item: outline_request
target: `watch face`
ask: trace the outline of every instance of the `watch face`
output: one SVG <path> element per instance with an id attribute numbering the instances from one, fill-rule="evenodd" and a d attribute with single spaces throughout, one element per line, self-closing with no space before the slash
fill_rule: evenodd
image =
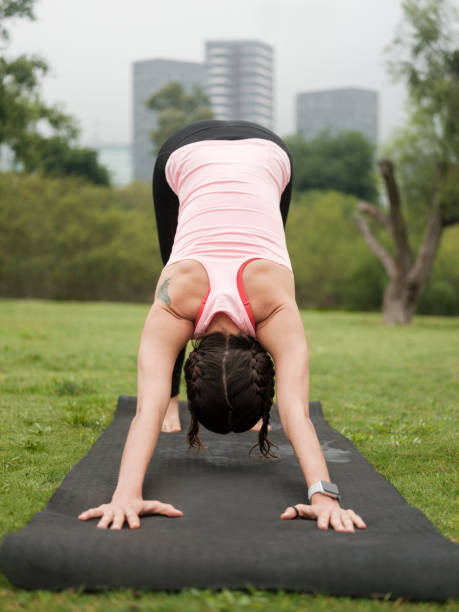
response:
<path id="1" fill-rule="evenodd" d="M 322 484 L 324 491 L 332 495 L 339 495 L 339 491 L 337 486 L 333 483 L 322 481 Z"/>

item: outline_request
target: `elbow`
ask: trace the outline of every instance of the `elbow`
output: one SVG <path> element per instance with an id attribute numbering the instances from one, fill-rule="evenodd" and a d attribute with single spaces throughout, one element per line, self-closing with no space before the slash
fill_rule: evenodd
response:
<path id="1" fill-rule="evenodd" d="M 305 427 L 309 429 L 314 426 L 309 416 L 308 411 L 301 409 L 302 407 L 296 411 L 290 411 L 282 420 L 282 424 L 284 433 L 289 442 L 292 443 L 293 439 L 297 437 L 296 434 L 303 431 Z"/>

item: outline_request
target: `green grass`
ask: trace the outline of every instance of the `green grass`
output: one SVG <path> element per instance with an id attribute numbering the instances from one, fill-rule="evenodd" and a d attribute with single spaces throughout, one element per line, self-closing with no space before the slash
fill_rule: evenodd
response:
<path id="1" fill-rule="evenodd" d="M 136 366 L 138 342 L 149 305 L 105 303 L 52 302 L 35 300 L 0 300 L 0 536 L 22 527 L 37 512 L 44 508 L 50 497 L 72 466 L 83 457 L 112 419 L 118 395 L 136 395 Z M 408 502 L 419 507 L 445 536 L 458 542 L 457 491 L 454 475 L 457 470 L 457 420 L 459 396 L 459 320 L 455 318 L 418 317 L 410 327 L 384 327 L 379 314 L 302 311 L 311 357 L 311 399 L 321 399 L 328 422 L 349 437 L 374 466 L 400 490 Z M 214 611 L 251 610 L 378 610 L 401 606 L 405 610 L 457 610 L 455 601 L 442 604 L 343 598 L 279 592 L 208 591 L 186 590 L 178 594 L 123 590 L 88 595 L 71 589 L 59 593 L 21 590 L 13 586 L 0 574 L 0 610 L 159 610 Z M 183 378 L 180 399 L 187 399 Z"/>

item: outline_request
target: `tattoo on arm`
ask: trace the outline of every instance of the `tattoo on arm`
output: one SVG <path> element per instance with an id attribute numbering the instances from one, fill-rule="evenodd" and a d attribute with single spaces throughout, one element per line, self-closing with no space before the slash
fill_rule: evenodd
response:
<path id="1" fill-rule="evenodd" d="M 159 290 L 158 295 L 157 297 L 168 305 L 170 306 L 171 302 L 170 298 L 168 294 L 168 287 L 170 280 L 169 278 L 166 278 L 162 284 Z"/>

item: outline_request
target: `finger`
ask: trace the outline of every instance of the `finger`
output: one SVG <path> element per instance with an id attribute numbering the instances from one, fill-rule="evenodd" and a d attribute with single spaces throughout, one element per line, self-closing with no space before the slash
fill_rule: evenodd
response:
<path id="1" fill-rule="evenodd" d="M 301 515 L 304 519 L 304 517 L 312 519 L 316 519 L 318 517 L 319 513 L 318 508 L 313 506 L 314 505 L 306 505 L 302 504 L 304 505 L 299 505 L 300 509 Z"/>
<path id="2" fill-rule="evenodd" d="M 126 515 L 129 526 L 132 529 L 140 528 L 140 522 L 138 517 L 136 513 L 131 511 L 127 511 Z"/>
<path id="3" fill-rule="evenodd" d="M 297 514 L 297 513 L 294 507 L 290 506 L 286 508 L 286 509 L 280 516 L 280 518 L 285 519 L 291 519 L 296 518 Z M 300 511 L 298 507 L 299 513 Z"/>
<path id="4" fill-rule="evenodd" d="M 171 504 L 162 504 L 162 509 L 161 507 L 160 513 L 167 516 L 175 517 L 182 516 L 183 512 L 176 508 Z"/>
<path id="5" fill-rule="evenodd" d="M 348 509 L 347 512 L 350 516 L 356 526 L 360 528 L 366 528 L 366 524 L 360 516 L 355 513 L 352 509 Z"/>
<path id="6" fill-rule="evenodd" d="M 315 519 L 317 516 L 317 509 L 311 505 L 301 504 L 297 504 L 296 506 L 298 509 L 298 517 L 305 518 Z M 296 518 L 296 513 L 294 507 L 290 506 L 283 512 L 280 517 L 284 519 L 289 519 Z"/>
<path id="7" fill-rule="evenodd" d="M 171 504 L 163 503 L 157 500 L 145 500 L 140 510 L 139 514 L 154 513 L 175 517 L 184 515 L 183 512 L 177 509 Z"/>
<path id="8" fill-rule="evenodd" d="M 78 515 L 78 518 L 82 520 L 86 520 L 90 518 L 98 517 L 103 515 L 103 510 L 99 507 L 95 508 L 91 508 L 86 511 L 83 512 Z"/>
<path id="9" fill-rule="evenodd" d="M 116 510 L 114 517 L 111 527 L 111 529 L 121 529 L 124 523 L 125 519 L 124 513 L 122 510 L 118 510 L 117 512 Z"/>
<path id="10" fill-rule="evenodd" d="M 352 521 L 348 514 L 344 512 L 342 512 L 341 517 L 342 522 L 344 526 L 345 531 L 354 532 L 354 526 Z"/>
<path id="11" fill-rule="evenodd" d="M 106 511 L 100 521 L 98 522 L 97 527 L 100 528 L 106 528 L 112 520 L 113 516 L 113 511 Z"/>
<path id="12" fill-rule="evenodd" d="M 333 510 L 331 514 L 330 521 L 330 523 L 336 531 L 343 531 L 344 527 L 341 520 L 340 511 L 338 510 Z"/>
<path id="13" fill-rule="evenodd" d="M 332 510 L 324 508 L 326 509 L 322 509 L 317 519 L 317 524 L 318 528 L 327 530 L 328 528 L 330 517 L 331 511 Z"/>
<path id="14" fill-rule="evenodd" d="M 157 500 L 144 500 L 141 506 L 139 511 L 139 515 L 149 514 L 153 514 L 157 513 L 161 504 L 162 503 Z"/>

